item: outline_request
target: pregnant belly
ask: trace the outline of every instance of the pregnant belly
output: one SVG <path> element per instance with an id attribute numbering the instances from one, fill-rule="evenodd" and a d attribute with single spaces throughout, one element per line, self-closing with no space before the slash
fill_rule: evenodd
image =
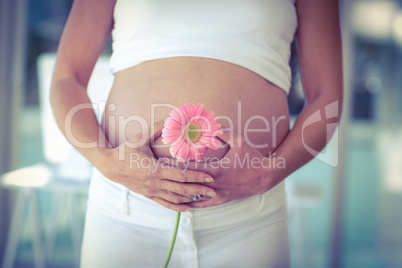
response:
<path id="1" fill-rule="evenodd" d="M 147 129 L 155 122 L 166 118 L 173 109 L 186 103 L 203 103 L 208 111 L 212 110 L 219 118 L 224 134 L 221 138 L 225 143 L 230 143 L 234 136 L 239 136 L 266 156 L 278 146 L 289 130 L 289 118 L 286 95 L 284 91 L 252 72 L 239 66 L 213 59 L 190 57 L 177 57 L 146 62 L 136 66 L 117 73 L 106 107 L 102 126 L 111 144 L 116 146 L 129 140 L 131 144 L 139 144 L 144 141 Z M 162 146 L 161 137 L 156 137 L 155 144 L 153 151 L 156 157 L 165 157 L 170 156 L 168 146 Z M 227 153 L 229 146 L 213 151 L 208 151 L 206 157 L 210 159 L 214 157 L 221 158 Z"/>

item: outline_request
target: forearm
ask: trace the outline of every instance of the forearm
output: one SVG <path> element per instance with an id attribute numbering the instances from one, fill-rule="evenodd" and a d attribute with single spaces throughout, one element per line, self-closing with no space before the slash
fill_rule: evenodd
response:
<path id="1" fill-rule="evenodd" d="M 86 92 L 86 88 L 92 72 L 97 60 L 110 36 L 111 31 L 113 28 L 113 12 L 115 0 L 100 1 L 92 0 L 75 0 L 73 4 L 65 27 L 60 42 L 57 53 L 57 59 L 53 73 L 50 98 L 55 118 L 59 127 L 71 144 L 91 162 L 96 166 L 100 164 L 100 157 L 106 149 L 102 144 L 108 145 L 104 133 L 100 128 Z"/>
<path id="2" fill-rule="evenodd" d="M 99 125 L 85 88 L 79 84 L 77 80 L 73 77 L 54 79 L 51 89 L 50 100 L 55 118 L 58 125 L 62 132 L 70 143 L 95 166 L 101 165 L 103 160 L 102 158 L 106 149 L 110 147 L 109 143 L 104 132 Z"/>
<path id="3" fill-rule="evenodd" d="M 293 127 L 286 137 L 274 152 L 273 157 L 285 163 L 285 166 L 277 167 L 273 167 L 274 176 L 278 182 L 282 180 L 314 158 L 316 154 L 314 152 L 320 152 L 330 140 L 326 138 L 333 135 L 334 129 L 331 129 L 328 134 L 327 124 L 337 124 L 340 118 L 342 106 L 342 97 L 341 90 L 339 94 L 325 95 L 320 96 L 308 103 L 297 118 Z"/>
<path id="4" fill-rule="evenodd" d="M 339 122 L 342 106 L 342 96 L 343 92 L 341 34 L 339 24 L 338 0 L 321 1 L 317 0 L 298 0 L 296 6 L 298 16 L 297 42 L 300 72 L 306 103 L 305 107 L 299 115 L 291 131 L 275 151 L 275 157 L 280 157 L 284 159 L 287 168 L 275 168 L 273 172 L 276 180 L 282 180 L 315 157 L 325 146 L 329 141 L 328 137 L 334 133 L 334 129 L 328 131 L 327 126 Z"/>

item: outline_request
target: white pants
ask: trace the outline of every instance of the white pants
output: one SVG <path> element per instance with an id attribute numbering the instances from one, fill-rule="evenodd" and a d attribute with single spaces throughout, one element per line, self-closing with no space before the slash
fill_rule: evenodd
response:
<path id="1" fill-rule="evenodd" d="M 205 209 L 195 209 L 191 212 L 183 212 L 181 217 L 178 234 L 169 267 L 269 267 L 290 267 L 287 222 L 286 197 L 283 182 L 264 194 Z M 176 212 L 168 209 L 109 180 L 94 169 L 90 189 L 82 252 L 81 267 L 85 268 L 134 267 L 162 267 L 169 249 L 175 222 Z"/>

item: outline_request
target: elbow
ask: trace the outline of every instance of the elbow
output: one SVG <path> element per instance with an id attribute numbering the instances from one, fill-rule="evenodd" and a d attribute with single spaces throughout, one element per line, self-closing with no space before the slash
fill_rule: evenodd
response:
<path id="1" fill-rule="evenodd" d="M 65 102 L 67 97 L 68 98 L 69 98 L 68 94 L 69 85 L 70 87 L 69 78 L 61 78 L 57 76 L 53 76 L 52 81 L 50 87 L 49 96 L 48 94 L 47 98 L 53 111 L 53 113 L 59 109 L 61 108 L 61 102 Z"/>
<path id="2" fill-rule="evenodd" d="M 331 118 L 338 121 L 341 117 L 343 110 L 343 100 L 344 96 L 343 92 L 343 88 L 344 87 L 340 86 L 335 88 L 323 90 L 324 89 L 318 90 L 311 90 L 305 93 L 305 108 L 310 107 L 314 107 L 319 109 L 323 109 L 327 118 Z"/>
<path id="3" fill-rule="evenodd" d="M 58 78 L 57 80 L 54 76 L 53 78 L 50 87 L 49 96 L 48 94 L 47 98 L 53 110 L 57 107 L 58 99 L 59 99 L 60 91 L 58 88 Z"/>
<path id="4" fill-rule="evenodd" d="M 338 101 L 341 105 L 343 102 L 343 87 L 341 86 L 336 86 L 338 87 L 328 88 L 322 87 L 318 89 L 314 89 L 305 90 L 305 102 L 307 105 L 311 103 L 319 102 L 323 101 L 328 102 L 334 102 Z"/>

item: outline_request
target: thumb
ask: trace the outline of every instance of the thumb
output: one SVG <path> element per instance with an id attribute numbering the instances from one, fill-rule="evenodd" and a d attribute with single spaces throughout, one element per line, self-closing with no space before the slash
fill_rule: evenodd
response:
<path id="1" fill-rule="evenodd" d="M 150 127 L 148 142 L 154 142 L 154 140 L 161 136 L 163 128 L 164 128 L 164 121 L 162 120 L 158 121 L 154 124 L 154 125 Z"/>

